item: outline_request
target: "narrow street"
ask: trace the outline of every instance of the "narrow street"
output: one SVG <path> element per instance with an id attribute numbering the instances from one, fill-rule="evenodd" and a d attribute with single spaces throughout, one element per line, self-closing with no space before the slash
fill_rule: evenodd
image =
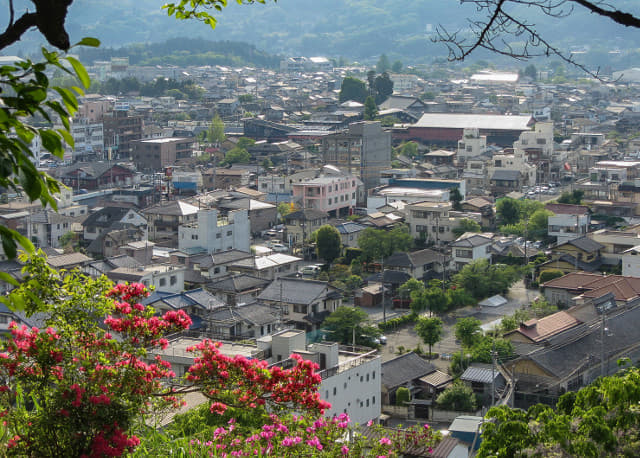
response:
<path id="1" fill-rule="evenodd" d="M 493 322 L 498 323 L 505 316 L 513 314 L 516 310 L 531 303 L 541 293 L 537 290 L 529 290 L 524 287 L 524 282 L 521 280 L 513 285 L 506 297 L 509 301 L 505 305 L 498 307 L 466 307 L 440 316 L 444 323 L 443 336 L 442 340 L 433 346 L 432 351 L 441 355 L 438 359 L 431 361 L 440 370 L 447 372 L 450 362 L 446 356 L 460 351 L 460 347 L 455 338 L 454 331 L 455 323 L 459 318 L 472 316 L 480 320 L 488 330 Z M 383 362 L 393 359 L 397 354 L 399 348 L 403 347 L 408 350 L 415 349 L 419 344 L 424 352 L 428 352 L 428 346 L 422 342 L 413 329 L 413 324 L 409 324 L 394 332 L 389 332 L 385 334 L 387 338 L 387 345 L 381 347 L 381 351 Z M 382 309 L 366 309 L 373 321 L 382 320 Z M 387 319 L 394 316 L 394 312 L 387 311 Z"/>

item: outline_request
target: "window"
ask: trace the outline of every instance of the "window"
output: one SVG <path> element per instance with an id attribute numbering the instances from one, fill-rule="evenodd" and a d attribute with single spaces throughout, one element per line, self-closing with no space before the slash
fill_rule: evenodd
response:
<path id="1" fill-rule="evenodd" d="M 337 387 L 334 387 L 333 390 L 333 395 L 336 396 L 337 392 Z"/>
<path id="2" fill-rule="evenodd" d="M 233 232 L 231 231 L 233 230 L 229 230 L 228 232 L 227 230 L 227 236 L 231 236 Z"/>
<path id="3" fill-rule="evenodd" d="M 332 199 L 330 198 L 328 198 L 328 205 L 331 205 L 332 201 Z"/>
<path id="4" fill-rule="evenodd" d="M 216 239 L 220 239 L 221 237 L 221 233 L 217 233 L 216 235 Z"/>
<path id="5" fill-rule="evenodd" d="M 466 149 L 467 152 L 472 152 L 473 149 L 472 146 L 467 146 Z"/>
<path id="6" fill-rule="evenodd" d="M 128 215 L 128 219 L 133 219 L 135 215 L 133 214 L 135 213 L 129 213 Z"/>
<path id="7" fill-rule="evenodd" d="M 159 281 L 159 286 L 166 286 L 166 278 L 160 278 Z"/>
<path id="8" fill-rule="evenodd" d="M 366 401 L 366 407 L 369 407 L 370 403 L 370 401 L 368 398 Z"/>
<path id="9" fill-rule="evenodd" d="M 376 373 L 374 370 L 372 373 L 372 379 L 374 379 L 375 381 Z"/>
<path id="10" fill-rule="evenodd" d="M 0 315 L 0 324 L 5 324 L 9 322 L 9 317 L 5 315 Z"/>
<path id="11" fill-rule="evenodd" d="M 352 199 L 355 199 L 356 197 L 355 191 L 353 194 L 352 192 Z"/>
<path id="12" fill-rule="evenodd" d="M 215 267 L 214 270 L 214 274 L 216 274 L 220 273 L 220 267 Z"/>
<path id="13" fill-rule="evenodd" d="M 177 282 L 177 276 L 173 275 L 171 276 L 170 277 L 170 285 L 175 285 Z"/>
<path id="14" fill-rule="evenodd" d="M 372 404 L 375 405 L 376 401 L 376 399 L 374 395 L 372 398 Z"/>
<path id="15" fill-rule="evenodd" d="M 536 141 L 537 144 L 540 145 L 545 145 L 546 143 L 546 139 L 542 138 L 538 138 Z"/>
<path id="16" fill-rule="evenodd" d="M 461 258 L 472 258 L 472 250 L 460 249 L 456 249 L 455 252 L 455 256 Z"/>

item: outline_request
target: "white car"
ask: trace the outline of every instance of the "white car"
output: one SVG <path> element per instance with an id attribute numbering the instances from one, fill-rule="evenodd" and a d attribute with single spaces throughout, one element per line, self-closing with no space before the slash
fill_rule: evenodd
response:
<path id="1" fill-rule="evenodd" d="M 321 271 L 321 267 L 316 265 L 308 265 L 310 266 L 305 266 L 300 269 L 299 269 L 298 273 L 303 276 L 313 276 L 317 274 Z"/>
<path id="2" fill-rule="evenodd" d="M 270 244 L 270 247 L 273 251 L 282 253 L 287 252 L 288 252 L 288 248 L 286 245 L 279 243 L 274 243 Z"/>

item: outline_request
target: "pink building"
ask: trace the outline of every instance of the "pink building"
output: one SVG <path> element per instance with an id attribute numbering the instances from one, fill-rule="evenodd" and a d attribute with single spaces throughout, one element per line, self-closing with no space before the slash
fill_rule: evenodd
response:
<path id="1" fill-rule="evenodd" d="M 346 173 L 331 165 L 324 165 L 320 171 L 319 175 L 315 178 L 302 182 L 292 184 L 292 191 L 294 200 L 300 204 L 305 209 L 313 209 L 327 213 L 331 216 L 345 216 L 350 214 L 352 209 L 356 206 L 358 191 L 358 187 L 362 186 L 362 182 L 354 176 Z"/>

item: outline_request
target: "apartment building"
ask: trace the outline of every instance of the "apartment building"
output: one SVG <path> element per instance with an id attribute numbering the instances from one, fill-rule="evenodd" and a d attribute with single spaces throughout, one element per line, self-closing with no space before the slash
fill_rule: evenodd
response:
<path id="1" fill-rule="evenodd" d="M 180 250 L 193 250 L 199 248 L 208 253 L 212 253 L 231 250 L 249 251 L 250 228 L 247 210 L 229 211 L 225 217 L 215 209 L 199 210 L 196 222 L 180 225 L 178 229 L 178 245 Z"/>

